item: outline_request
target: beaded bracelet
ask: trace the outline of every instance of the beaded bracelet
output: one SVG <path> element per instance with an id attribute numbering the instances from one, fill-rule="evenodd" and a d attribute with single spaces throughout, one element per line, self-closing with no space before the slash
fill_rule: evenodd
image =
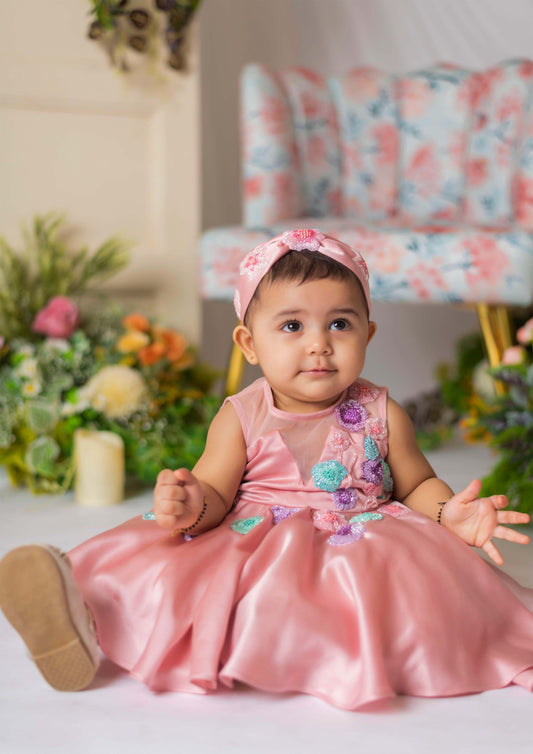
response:
<path id="1" fill-rule="evenodd" d="M 202 509 L 196 521 L 192 524 L 187 527 L 174 530 L 172 533 L 173 537 L 179 534 L 185 534 L 189 532 L 198 525 L 203 518 L 207 510 L 208 504 L 206 497 L 204 495 Z"/>
<path id="2" fill-rule="evenodd" d="M 438 524 L 442 524 L 441 519 L 442 514 L 444 507 L 448 501 L 438 502 L 437 504 L 439 507 L 438 513 L 436 521 Z"/>

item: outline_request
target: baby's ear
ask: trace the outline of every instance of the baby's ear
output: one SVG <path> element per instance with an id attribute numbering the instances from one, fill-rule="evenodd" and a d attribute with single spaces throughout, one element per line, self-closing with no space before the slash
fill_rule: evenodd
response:
<path id="1" fill-rule="evenodd" d="M 253 345 L 253 339 L 250 330 L 245 325 L 241 324 L 233 330 L 233 340 L 242 351 L 247 362 L 253 365 L 258 363 L 257 357 Z"/>
<path id="2" fill-rule="evenodd" d="M 367 344 L 371 341 L 375 334 L 377 330 L 377 326 L 376 322 L 372 321 L 369 321 L 369 328 Z"/>

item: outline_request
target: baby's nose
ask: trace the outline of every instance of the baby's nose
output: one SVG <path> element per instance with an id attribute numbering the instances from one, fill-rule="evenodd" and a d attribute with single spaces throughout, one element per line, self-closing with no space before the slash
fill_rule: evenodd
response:
<path id="1" fill-rule="evenodd" d="M 310 354 L 322 354 L 331 352 L 331 344 L 327 333 L 312 333 L 308 345 L 308 350 Z"/>

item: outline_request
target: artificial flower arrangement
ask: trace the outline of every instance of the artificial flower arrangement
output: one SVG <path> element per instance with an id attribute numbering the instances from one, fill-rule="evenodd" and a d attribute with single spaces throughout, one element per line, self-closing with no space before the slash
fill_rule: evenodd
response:
<path id="1" fill-rule="evenodd" d="M 471 403 L 469 415 L 461 421 L 469 439 L 488 441 L 497 454 L 497 460 L 491 471 L 483 480 L 482 495 L 506 494 L 513 509 L 533 514 L 533 319 L 531 317 L 516 333 L 518 345 L 506 349 L 499 366 L 488 370 L 489 374 L 505 386 L 505 390 L 483 398 L 478 395 Z"/>
<path id="2" fill-rule="evenodd" d="M 35 218 L 32 234 L 26 232 L 27 254 L 17 254 L 0 238 L 0 461 L 14 484 L 26 484 L 33 492 L 58 492 L 70 488 L 74 472 L 73 450 L 74 432 L 79 428 L 114 431 L 124 439 L 127 471 L 132 479 L 152 484 L 161 468 L 193 465 L 203 450 L 207 429 L 220 400 L 209 392 L 216 375 L 212 369 L 198 361 L 192 348 L 180 332 L 162 327 L 138 312 L 121 317 L 114 307 L 98 305 L 96 314 L 84 311 L 78 302 L 82 294 L 123 267 L 128 262 L 124 243 L 112 238 L 92 255 L 85 249 L 72 256 L 59 241 L 56 233 L 64 219 L 53 215 Z"/>

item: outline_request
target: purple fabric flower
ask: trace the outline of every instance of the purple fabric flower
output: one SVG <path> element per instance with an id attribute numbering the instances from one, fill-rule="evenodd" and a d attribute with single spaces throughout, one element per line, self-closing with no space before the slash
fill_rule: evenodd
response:
<path id="1" fill-rule="evenodd" d="M 355 523 L 341 527 L 331 536 L 327 540 L 329 544 L 337 546 L 342 545 L 349 544 L 358 540 L 364 535 L 366 528 L 363 523 Z"/>
<path id="2" fill-rule="evenodd" d="M 364 461 L 362 465 L 362 474 L 365 480 L 370 482 L 373 484 L 381 484 L 383 477 L 383 471 L 381 459 L 377 458 L 378 459 Z"/>
<path id="3" fill-rule="evenodd" d="M 352 488 L 342 488 L 332 492 L 332 496 L 335 507 L 339 510 L 348 510 L 354 507 L 357 501 L 358 497 L 356 490 Z"/>
<path id="4" fill-rule="evenodd" d="M 274 525 L 279 524 L 279 523 L 294 514 L 302 510 L 302 508 L 287 507 L 279 505 L 275 505 L 271 507 Z"/>
<path id="5" fill-rule="evenodd" d="M 345 400 L 335 408 L 335 415 L 338 422 L 341 426 L 350 431 L 359 431 L 363 428 L 369 415 L 368 412 L 361 404 L 354 400 Z"/>

